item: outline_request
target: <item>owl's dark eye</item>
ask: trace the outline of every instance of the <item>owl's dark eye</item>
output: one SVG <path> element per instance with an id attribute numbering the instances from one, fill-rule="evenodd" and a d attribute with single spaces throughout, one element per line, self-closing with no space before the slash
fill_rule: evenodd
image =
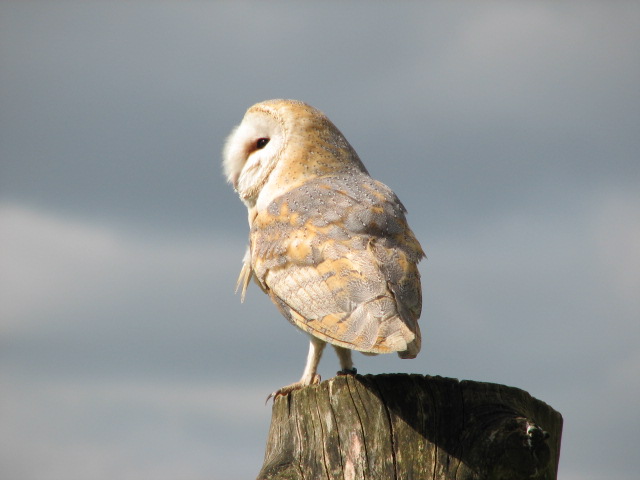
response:
<path id="1" fill-rule="evenodd" d="M 268 138 L 259 138 L 256 143 L 256 147 L 257 149 L 261 149 L 263 148 L 269 143 L 270 139 Z"/>

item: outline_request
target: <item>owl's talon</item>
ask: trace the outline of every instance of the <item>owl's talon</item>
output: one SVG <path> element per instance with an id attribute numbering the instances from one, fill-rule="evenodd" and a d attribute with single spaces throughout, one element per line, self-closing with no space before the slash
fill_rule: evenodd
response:
<path id="1" fill-rule="evenodd" d="M 321 381 L 321 376 L 316 373 L 309 383 L 301 381 L 285 386 L 269 394 L 266 399 L 265 404 L 271 399 L 274 399 L 279 396 L 285 396 L 292 392 L 292 391 L 301 389 L 309 385 L 318 385 Z"/>
<path id="2" fill-rule="evenodd" d="M 346 368 L 338 371 L 337 374 L 339 376 L 351 375 L 355 375 L 357 374 L 357 370 L 354 366 L 353 368 L 349 369 Z"/>

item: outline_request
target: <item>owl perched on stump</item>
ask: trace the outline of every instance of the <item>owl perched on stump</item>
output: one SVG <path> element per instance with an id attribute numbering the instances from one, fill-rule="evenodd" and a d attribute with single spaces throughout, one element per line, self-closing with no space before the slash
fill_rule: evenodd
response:
<path id="1" fill-rule="evenodd" d="M 302 102 L 290 100 L 270 100 L 253 105 L 227 139 L 222 156 L 225 175 L 247 207 L 250 228 L 249 245 L 238 282 L 243 296 L 252 277 L 290 322 L 310 335 L 310 350 L 301 380 L 278 390 L 270 396 L 284 395 L 295 389 L 318 382 L 317 367 L 326 342 L 332 344 L 338 355 L 343 374 L 355 373 L 350 350 L 371 354 L 397 352 L 401 358 L 414 358 L 420 350 L 421 339 L 418 321 L 421 311 L 421 286 L 417 263 L 425 256 L 421 246 L 406 222 L 404 205 L 387 186 L 371 178 L 357 154 L 342 134 L 322 112 Z"/>

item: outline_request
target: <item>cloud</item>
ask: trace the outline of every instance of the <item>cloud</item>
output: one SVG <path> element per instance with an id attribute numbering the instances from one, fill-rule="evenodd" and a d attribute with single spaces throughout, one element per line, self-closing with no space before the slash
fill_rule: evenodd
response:
<path id="1" fill-rule="evenodd" d="M 603 273 L 606 279 L 606 283 L 611 286 L 611 295 L 619 301 L 619 307 L 625 309 L 629 314 L 640 311 L 640 274 L 640 248 L 640 196 L 637 192 L 615 191 L 600 196 L 594 210 L 593 223 L 593 234 L 597 247 L 597 259 L 605 268 Z"/>
<path id="2" fill-rule="evenodd" d="M 113 478 L 133 479 L 146 478 L 170 479 L 183 478 L 238 478 L 238 464 L 257 473 L 260 467 L 263 446 L 258 442 L 246 442 L 247 438 L 258 436 L 266 438 L 269 408 L 255 398 L 264 398 L 264 385 L 256 384 L 250 387 L 209 383 L 150 381 L 106 381 L 102 379 L 75 381 L 52 380 L 35 382 L 3 374 L 3 396 L 0 402 L 3 414 L 3 431 L 1 435 L 3 473 L 17 480 L 24 479 L 89 478 L 99 480 Z"/>
<path id="3" fill-rule="evenodd" d="M 189 240 L 159 239 L 151 235 L 136 238 L 135 233 L 125 234 L 107 226 L 52 215 L 17 205 L 3 204 L 0 208 L 1 239 L 2 245 L 3 283 L 1 308 L 5 331 L 19 330 L 30 327 L 32 323 L 41 321 L 44 315 L 82 310 L 88 307 L 99 308 L 119 298 L 139 294 L 133 287 L 163 289 L 163 283 L 178 284 L 188 276 L 199 276 L 211 280 L 209 269 L 224 273 L 237 267 L 238 261 L 234 262 L 228 254 L 228 250 L 238 250 L 230 240 L 213 238 Z M 79 321 L 71 316 L 66 321 Z"/>
<path id="4" fill-rule="evenodd" d="M 2 245 L 3 283 L 2 293 L 3 300 L 0 304 L 4 332 L 29 327 L 29 322 L 52 310 L 68 307 L 79 301 L 96 301 L 87 295 L 100 295 L 95 286 L 97 282 L 103 281 L 103 273 L 109 271 L 109 266 L 121 260 L 121 246 L 113 233 L 103 228 L 89 226 L 79 222 L 64 222 L 19 206 L 3 204 L 0 208 L 0 232 Z"/>

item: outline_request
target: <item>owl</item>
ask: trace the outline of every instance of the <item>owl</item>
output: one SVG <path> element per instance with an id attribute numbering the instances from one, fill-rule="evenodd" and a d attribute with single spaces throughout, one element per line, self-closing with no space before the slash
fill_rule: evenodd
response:
<path id="1" fill-rule="evenodd" d="M 248 209 L 249 242 L 237 286 L 242 288 L 242 301 L 252 278 L 270 298 L 287 320 L 310 336 L 309 353 L 301 379 L 272 393 L 273 398 L 320 381 L 317 369 L 324 348 L 329 342 L 337 353 L 341 369 L 337 374 L 356 374 L 350 351 L 355 350 L 371 355 L 395 352 L 402 358 L 415 358 L 421 347 L 421 336 L 418 324 L 422 303 L 420 275 L 416 264 L 425 256 L 421 246 L 405 220 L 406 209 L 389 187 L 371 177 L 355 151 L 335 125 L 320 111 L 303 102 L 291 100 L 270 100 L 250 106 L 241 122 L 227 138 L 223 152 L 224 174 Z"/>

